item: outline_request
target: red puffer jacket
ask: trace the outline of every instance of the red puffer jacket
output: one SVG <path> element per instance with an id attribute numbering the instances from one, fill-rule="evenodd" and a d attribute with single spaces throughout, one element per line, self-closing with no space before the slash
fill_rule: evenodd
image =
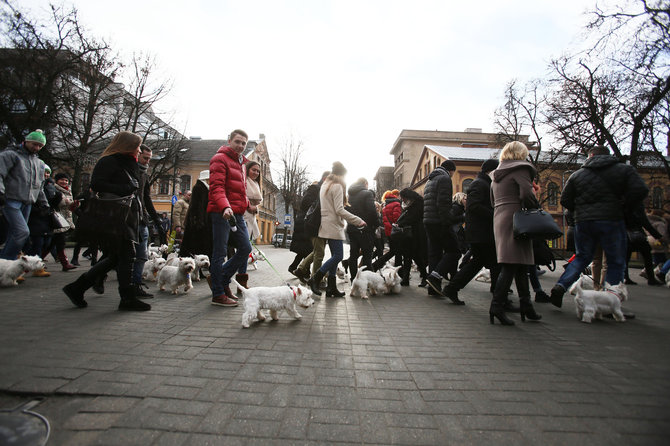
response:
<path id="1" fill-rule="evenodd" d="M 244 214 L 248 207 L 249 203 L 246 193 L 246 176 L 244 168 L 244 163 L 248 161 L 244 156 L 236 154 L 234 150 L 227 146 L 223 146 L 217 152 L 210 161 L 209 200 L 207 208 L 207 212 L 213 212 L 222 213 L 224 209 L 229 207 L 233 210 L 234 214 Z"/>
<path id="2" fill-rule="evenodd" d="M 391 235 L 392 224 L 397 222 L 398 219 L 402 212 L 402 208 L 400 200 L 395 196 L 391 195 L 387 195 L 386 203 L 382 211 L 383 216 L 383 220 L 385 233 L 387 237 Z"/>

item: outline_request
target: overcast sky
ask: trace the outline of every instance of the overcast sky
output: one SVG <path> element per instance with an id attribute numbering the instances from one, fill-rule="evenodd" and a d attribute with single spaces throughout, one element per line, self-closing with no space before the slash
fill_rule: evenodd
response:
<path id="1" fill-rule="evenodd" d="M 363 175 L 371 181 L 379 165 L 394 165 L 389 151 L 402 129 L 417 129 L 461 131 L 470 126 L 493 132 L 493 111 L 501 104 L 505 84 L 513 78 L 524 80 L 545 74 L 548 61 L 575 44 L 583 25 L 585 8 L 594 3 L 583 0 L 540 1 L 536 0 L 424 1 L 328 1 L 312 0 L 292 1 L 156 0 L 99 2 L 87 0 L 74 0 L 82 21 L 94 35 L 107 38 L 121 54 L 148 51 L 156 56 L 163 76 L 174 80 L 173 92 L 160 108 L 176 112 L 177 126 L 188 136 L 224 139 L 233 128 L 243 128 L 255 140 L 263 132 L 275 161 L 283 143 L 291 136 L 303 142 L 306 152 L 304 159 L 314 179 L 337 159 L 349 168 L 348 183 Z M 32 9 L 46 7 L 47 0 L 22 0 Z"/>

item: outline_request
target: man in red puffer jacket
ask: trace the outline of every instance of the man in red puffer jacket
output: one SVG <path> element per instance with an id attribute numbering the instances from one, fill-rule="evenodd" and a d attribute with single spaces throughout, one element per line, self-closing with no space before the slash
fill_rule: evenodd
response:
<path id="1" fill-rule="evenodd" d="M 209 200 L 207 211 L 211 215 L 212 225 L 213 245 L 211 266 L 212 288 L 213 297 L 211 305 L 230 306 L 237 306 L 237 300 L 229 288 L 231 278 L 247 260 L 251 247 L 247 230 L 243 215 L 249 206 L 249 201 L 246 194 L 246 182 L 244 164 L 248 161 L 242 154 L 246 146 L 248 138 L 247 134 L 241 130 L 235 130 L 231 133 L 227 146 L 222 146 L 210 161 Z M 232 240 L 237 249 L 235 255 L 223 263 L 226 256 L 229 236 Z"/>
<path id="2" fill-rule="evenodd" d="M 388 260 L 395 256 L 395 264 L 399 266 L 402 262 L 401 252 L 399 243 L 391 237 L 392 227 L 397 221 L 402 212 L 402 208 L 398 190 L 385 191 L 382 197 L 383 205 L 382 214 L 385 234 L 389 242 L 389 252 L 381 256 L 373 263 L 372 268 L 375 271 L 382 268 Z"/>

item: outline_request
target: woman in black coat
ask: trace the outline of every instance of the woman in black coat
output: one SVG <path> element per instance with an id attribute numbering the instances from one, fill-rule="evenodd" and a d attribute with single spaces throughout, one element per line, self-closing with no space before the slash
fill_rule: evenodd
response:
<path id="1" fill-rule="evenodd" d="M 138 226 L 140 219 L 140 199 L 134 195 L 129 215 L 121 229 L 122 236 L 115 240 L 98 239 L 99 245 L 104 253 L 104 257 L 74 282 L 64 286 L 63 291 L 77 307 L 83 308 L 88 305 L 84 299 L 84 293 L 111 270 L 116 269 L 119 286 L 119 292 L 121 299 L 118 310 L 147 311 L 151 306 L 137 299 L 131 277 L 135 255 L 134 245 L 138 240 Z M 140 177 L 137 159 L 140 153 L 141 137 L 131 132 L 123 131 L 116 135 L 104 151 L 94 168 L 91 178 L 91 188 L 95 193 L 121 197 L 137 193 Z M 79 219 L 80 232 L 94 234 L 90 227 L 81 228 L 83 219 Z M 98 222 L 102 225 L 106 222 Z"/>
<path id="2" fill-rule="evenodd" d="M 403 238 L 401 242 L 401 250 L 403 258 L 403 265 L 401 276 L 402 280 L 401 285 L 408 286 L 412 262 L 416 262 L 421 279 L 421 284 L 418 286 L 425 286 L 427 277 L 426 267 L 427 265 L 427 256 L 426 237 L 423 222 L 423 197 L 416 192 L 408 188 L 404 188 L 399 194 L 402 201 L 402 212 L 396 223 L 401 228 L 410 228 L 411 236 Z"/>

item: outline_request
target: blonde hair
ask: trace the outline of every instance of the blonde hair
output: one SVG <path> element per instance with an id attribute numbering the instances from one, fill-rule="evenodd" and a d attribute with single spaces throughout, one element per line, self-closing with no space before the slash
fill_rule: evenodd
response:
<path id="1" fill-rule="evenodd" d="M 499 157 L 499 161 L 501 162 L 505 160 L 525 160 L 528 156 L 529 153 L 526 145 L 518 141 L 513 141 L 505 145 L 501 151 Z"/>
<path id="2" fill-rule="evenodd" d="M 138 146 L 140 146 L 142 142 L 142 138 L 137 134 L 127 131 L 122 131 L 117 133 L 109 144 L 102 153 L 101 158 L 118 153 L 130 154 L 134 153 Z"/>
<path id="3" fill-rule="evenodd" d="M 452 201 L 462 205 L 464 200 L 465 199 L 467 195 L 463 192 L 457 192 L 457 193 L 453 195 Z"/>
<path id="4" fill-rule="evenodd" d="M 343 205 L 348 206 L 346 190 L 346 185 L 343 176 L 336 175 L 332 173 L 329 174 L 324 183 L 324 186 L 327 182 L 326 192 L 328 192 L 333 184 L 337 184 L 341 185 L 343 194 Z"/>

